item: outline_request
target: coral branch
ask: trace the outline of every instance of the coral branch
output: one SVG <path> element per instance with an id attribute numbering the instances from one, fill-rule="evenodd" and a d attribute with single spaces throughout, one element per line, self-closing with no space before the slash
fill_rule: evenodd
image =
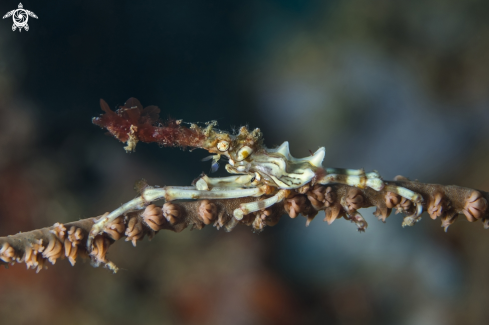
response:
<path id="1" fill-rule="evenodd" d="M 100 99 L 100 105 L 105 114 L 99 117 L 93 118 L 92 122 L 97 125 L 108 130 L 118 141 L 127 142 L 126 151 L 134 151 L 137 142 L 155 142 L 165 146 L 198 147 L 202 147 L 206 131 L 194 124 L 189 128 L 182 126 L 181 121 L 169 120 L 164 124 L 160 123 L 159 118 L 160 109 L 155 106 L 149 106 L 143 109 L 141 104 L 136 98 L 129 98 L 126 103 L 114 112 L 110 108 L 104 100 Z"/>
<path id="2" fill-rule="evenodd" d="M 367 228 L 367 223 L 357 209 L 374 206 L 378 209 L 374 213 L 383 223 L 393 210 L 407 214 L 402 225 L 412 225 L 421 219 L 415 215 L 414 203 L 388 190 L 394 185 L 403 187 L 419 193 L 423 199 L 423 207 L 433 219 L 441 218 L 441 225 L 445 230 L 454 223 L 458 215 L 464 215 L 469 222 L 482 221 L 484 228 L 489 228 L 489 212 L 488 205 L 489 193 L 452 185 L 447 186 L 402 180 L 387 181 L 384 189 L 377 191 L 369 188 L 361 189 L 343 184 L 306 186 L 290 193 L 284 201 L 266 209 L 246 215 L 238 222 L 233 216 L 233 211 L 243 203 L 247 203 L 263 199 L 250 197 L 235 199 L 226 199 L 166 202 L 161 208 L 152 204 L 147 206 L 145 210 L 129 213 L 116 219 L 105 228 L 103 233 L 95 238 L 93 251 L 87 251 L 86 239 L 93 224 L 101 216 L 63 224 L 57 223 L 50 227 L 0 238 L 0 264 L 25 263 L 27 267 L 39 271 L 47 266 L 47 262 L 54 264 L 58 258 L 67 258 L 73 266 L 78 256 L 88 256 L 94 266 L 103 265 L 115 272 L 119 269 L 107 257 L 108 248 L 116 241 L 124 237 L 134 245 L 146 235 L 150 238 L 161 230 L 181 231 L 188 227 L 199 229 L 212 224 L 218 229 L 224 227 L 227 231 L 231 230 L 239 223 L 250 226 L 256 231 L 261 231 L 266 226 L 276 225 L 282 215 L 288 214 L 291 218 L 295 218 L 300 214 L 307 218 L 307 226 L 320 210 L 325 210 L 325 219 L 329 224 L 342 217 L 356 224 L 360 232 Z"/>

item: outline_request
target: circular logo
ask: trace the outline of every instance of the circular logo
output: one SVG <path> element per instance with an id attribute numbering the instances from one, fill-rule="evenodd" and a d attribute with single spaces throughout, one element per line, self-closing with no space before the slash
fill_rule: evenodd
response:
<path id="1" fill-rule="evenodd" d="M 6 14 L 3 17 L 3 19 L 7 18 L 11 16 L 13 20 L 12 31 L 19 30 L 19 33 L 24 28 L 27 32 L 29 29 L 29 25 L 27 24 L 29 16 L 37 19 L 38 17 L 31 11 L 23 9 L 23 7 L 22 3 L 19 3 L 18 8 L 10 11 Z"/>
<path id="2" fill-rule="evenodd" d="M 17 9 L 13 15 L 13 20 L 15 25 L 19 28 L 20 28 L 24 27 L 27 23 L 28 19 L 28 15 L 25 10 L 21 9 Z"/>

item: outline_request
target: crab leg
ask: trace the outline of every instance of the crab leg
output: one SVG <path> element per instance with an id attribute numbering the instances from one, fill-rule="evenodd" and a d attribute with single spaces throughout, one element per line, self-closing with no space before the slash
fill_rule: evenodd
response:
<path id="1" fill-rule="evenodd" d="M 354 169 L 336 168 L 325 168 L 326 172 L 329 174 L 338 174 L 356 176 L 365 176 L 365 172 L 363 168 L 361 169 Z"/>
<path id="2" fill-rule="evenodd" d="M 317 180 L 317 183 L 324 185 L 334 183 L 339 183 L 357 187 L 363 189 L 369 187 L 377 191 L 383 190 L 384 185 L 383 181 L 379 177 L 375 177 L 374 173 L 369 173 L 365 175 L 332 174 L 328 174 Z"/>
<path id="3" fill-rule="evenodd" d="M 249 188 L 235 188 L 231 189 L 225 188 L 214 188 L 211 190 L 198 190 L 192 186 L 185 187 L 167 186 L 162 188 L 158 188 L 148 187 L 142 191 L 142 195 L 124 204 L 120 207 L 100 219 L 92 226 L 87 243 L 87 247 L 91 247 L 94 237 L 101 233 L 105 227 L 107 225 L 118 217 L 128 212 L 143 209 L 152 202 L 163 199 L 167 202 L 180 199 L 214 199 L 221 198 L 228 199 L 255 196 L 260 196 L 264 194 L 265 189 L 261 187 Z"/>
<path id="4" fill-rule="evenodd" d="M 368 225 L 368 224 L 364 217 L 357 211 L 352 212 L 354 213 L 347 213 L 348 217 L 350 220 L 352 222 L 356 224 L 359 232 L 363 232 L 367 229 Z"/>
<path id="5" fill-rule="evenodd" d="M 367 173 L 365 173 L 364 169 L 354 169 L 334 168 L 327 168 L 325 169 L 328 174 L 339 174 L 351 176 L 365 176 L 368 178 L 381 178 L 379 174 L 375 171 Z"/>
<path id="6" fill-rule="evenodd" d="M 362 189 L 369 187 L 377 191 L 384 189 L 385 191 L 395 193 L 413 202 L 416 207 L 416 211 L 414 215 L 409 217 L 416 219 L 423 211 L 423 207 L 422 205 L 423 199 L 421 195 L 406 188 L 390 184 L 385 185 L 376 172 L 366 173 L 365 176 L 344 175 L 334 174 L 328 174 L 317 180 L 317 183 L 324 185 L 332 183 L 339 183 L 357 187 Z M 327 169 L 327 171 L 331 170 L 331 171 L 336 169 Z M 356 170 L 349 170 L 350 172 Z M 339 171 L 345 171 L 344 169 Z"/>
<path id="7" fill-rule="evenodd" d="M 345 218 L 356 224 L 358 228 L 358 231 L 362 232 L 366 230 L 368 226 L 368 223 L 358 210 L 354 209 L 350 209 L 348 205 L 345 200 L 345 196 L 344 198 L 343 196 L 340 203 L 347 215 Z"/>
<path id="8" fill-rule="evenodd" d="M 419 217 L 423 211 L 423 198 L 421 195 L 406 188 L 394 185 L 389 184 L 385 186 L 385 191 L 395 193 L 413 202 L 416 207 L 416 212 L 411 216 L 407 216 L 403 225 L 411 225 L 418 221 Z"/>
<path id="9" fill-rule="evenodd" d="M 240 207 L 233 212 L 235 219 L 240 220 L 242 219 L 244 215 L 264 209 L 269 207 L 277 203 L 282 201 L 288 194 L 290 190 L 279 190 L 276 195 L 273 196 L 264 200 L 253 202 L 240 204 Z"/>
<path id="10" fill-rule="evenodd" d="M 245 175 L 231 176 L 225 177 L 211 178 L 204 174 L 195 184 L 198 190 L 208 190 L 215 187 L 225 188 L 238 188 L 242 187 L 246 185 L 250 185 L 252 180 L 253 176 L 249 175 Z"/>

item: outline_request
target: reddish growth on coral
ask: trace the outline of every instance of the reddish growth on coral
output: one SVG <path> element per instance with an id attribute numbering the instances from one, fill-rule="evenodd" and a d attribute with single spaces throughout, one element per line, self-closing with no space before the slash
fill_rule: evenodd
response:
<path id="1" fill-rule="evenodd" d="M 116 138 L 122 142 L 127 142 L 129 146 L 125 149 L 131 152 L 138 141 L 147 142 L 156 142 L 162 145 L 168 146 L 195 147 L 201 147 L 205 137 L 201 129 L 197 126 L 189 128 L 182 126 L 180 121 L 170 120 L 164 124 L 160 123 L 159 118 L 160 109 L 156 106 L 149 106 L 143 109 L 141 103 L 136 98 L 129 98 L 126 103 L 114 112 L 104 100 L 100 99 L 100 105 L 105 114 L 91 119 L 94 124 L 106 129 Z"/>

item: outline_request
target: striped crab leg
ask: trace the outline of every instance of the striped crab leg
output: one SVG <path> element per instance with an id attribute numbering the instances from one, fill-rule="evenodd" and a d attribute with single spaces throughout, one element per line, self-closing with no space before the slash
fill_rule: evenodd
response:
<path id="1" fill-rule="evenodd" d="M 279 190 L 275 195 L 267 199 L 254 202 L 247 203 L 241 204 L 239 208 L 234 210 L 233 214 L 236 220 L 241 220 L 244 215 L 264 209 L 265 209 L 271 206 L 284 200 L 290 192 L 290 190 Z"/>
<path id="2" fill-rule="evenodd" d="M 245 186 L 250 186 L 252 181 L 254 177 L 250 175 L 243 175 L 223 177 L 212 178 L 207 176 L 208 175 L 203 174 L 195 181 L 195 185 L 198 190 L 208 190 L 216 187 L 221 188 L 241 188 Z"/>
<path id="3" fill-rule="evenodd" d="M 264 187 L 244 188 L 214 188 L 210 190 L 199 190 L 193 186 L 183 187 L 167 186 L 160 188 L 146 187 L 142 192 L 140 196 L 128 202 L 96 221 L 90 232 L 87 243 L 87 247 L 91 250 L 93 241 L 96 235 L 101 234 L 106 226 L 120 216 L 129 212 L 143 209 L 153 202 L 163 199 L 167 202 L 182 199 L 227 199 L 247 197 L 255 197 L 263 195 L 266 189 Z"/>
<path id="4" fill-rule="evenodd" d="M 385 186 L 385 190 L 389 192 L 397 194 L 406 199 L 412 201 L 416 208 L 415 212 L 411 215 L 406 216 L 403 221 L 402 226 L 411 226 L 420 220 L 420 216 L 423 211 L 423 199 L 422 195 L 403 187 L 389 184 Z"/>
<path id="5" fill-rule="evenodd" d="M 364 173 L 363 169 L 356 170 L 350 169 L 328 168 L 326 170 L 327 174 L 318 179 L 316 183 L 324 185 L 335 183 L 338 183 L 356 187 L 362 189 L 368 187 L 378 191 L 383 190 L 397 194 L 406 199 L 412 201 L 416 208 L 415 212 L 412 215 L 408 216 L 404 219 L 403 226 L 411 226 L 419 220 L 419 217 L 423 211 L 423 198 L 420 194 L 403 187 L 390 184 L 386 185 L 382 180 L 377 172 Z"/>
<path id="6" fill-rule="evenodd" d="M 323 185 L 337 183 L 353 186 L 363 189 L 367 187 L 371 188 L 377 191 L 384 189 L 384 184 L 381 178 L 376 172 L 366 173 L 362 170 L 356 170 L 334 169 L 329 168 L 325 170 L 328 172 L 325 176 L 320 177 L 316 182 Z M 330 172 L 337 172 L 335 173 L 328 173 Z"/>

